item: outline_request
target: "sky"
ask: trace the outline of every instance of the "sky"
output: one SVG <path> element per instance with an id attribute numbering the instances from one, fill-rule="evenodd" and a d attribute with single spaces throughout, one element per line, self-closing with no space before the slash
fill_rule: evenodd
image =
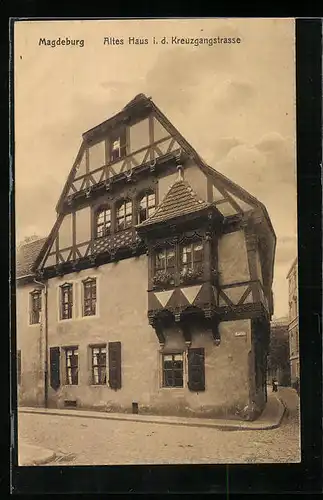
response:
<path id="1" fill-rule="evenodd" d="M 117 112 L 138 93 L 144 93 L 151 98 L 181 133 L 210 165 L 240 185 L 265 204 L 277 236 L 277 245 L 273 287 L 276 317 L 288 316 L 288 285 L 286 276 L 297 253 L 297 231 L 295 69 L 294 20 L 290 19 L 199 19 L 67 21 L 16 21 L 14 32 L 15 197 L 17 242 L 30 235 L 47 236 L 56 218 L 55 207 L 80 146 L 82 133 L 105 120 Z M 193 38 L 240 37 L 240 44 L 184 45 L 172 43 L 172 36 Z M 59 37 L 84 40 L 84 46 L 39 46 L 39 38 L 54 40 Z M 105 37 L 124 38 L 124 45 L 108 45 L 103 43 Z M 128 37 L 147 38 L 149 43 L 142 45 L 129 45 Z M 168 44 L 152 44 L 152 37 L 159 41 L 166 36 Z"/>

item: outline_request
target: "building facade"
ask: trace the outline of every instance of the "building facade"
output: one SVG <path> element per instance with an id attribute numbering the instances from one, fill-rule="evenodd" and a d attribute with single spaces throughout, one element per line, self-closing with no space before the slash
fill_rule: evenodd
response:
<path id="1" fill-rule="evenodd" d="M 299 359 L 299 331 L 298 298 L 298 262 L 296 257 L 287 275 L 289 295 L 289 325 L 288 329 L 289 333 L 290 358 L 291 376 L 291 382 L 293 386 L 298 384 L 300 376 Z"/>
<path id="2" fill-rule="evenodd" d="M 140 93 L 116 115 L 83 134 L 83 141 L 56 208 L 57 219 L 46 241 L 40 243 L 42 249 L 34 248 L 34 260 L 28 277 L 17 277 L 18 346 L 21 362 L 20 404 L 41 404 L 54 407 L 73 406 L 111 411 L 153 413 L 169 415 L 218 416 L 253 419 L 259 415 L 266 402 L 266 366 L 271 318 L 273 311 L 272 284 L 276 238 L 266 208 L 254 197 L 206 164 L 154 103 Z"/>
<path id="3" fill-rule="evenodd" d="M 273 378 L 277 379 L 278 384 L 284 386 L 290 386 L 291 381 L 290 364 L 289 334 L 288 328 L 289 326 L 289 318 L 280 318 L 271 321 L 271 329 L 270 344 L 268 358 L 268 382 L 271 383 Z"/>

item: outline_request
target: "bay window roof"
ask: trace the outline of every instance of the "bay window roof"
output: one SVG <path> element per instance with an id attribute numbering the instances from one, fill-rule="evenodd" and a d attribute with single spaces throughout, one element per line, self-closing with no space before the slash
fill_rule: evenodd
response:
<path id="1" fill-rule="evenodd" d="M 188 182 L 181 178 L 179 178 L 172 185 L 159 206 L 153 214 L 146 220 L 137 226 L 139 228 L 152 225 L 159 222 L 163 222 L 168 220 L 186 215 L 205 209 L 211 206 L 211 204 L 199 198 Z"/>

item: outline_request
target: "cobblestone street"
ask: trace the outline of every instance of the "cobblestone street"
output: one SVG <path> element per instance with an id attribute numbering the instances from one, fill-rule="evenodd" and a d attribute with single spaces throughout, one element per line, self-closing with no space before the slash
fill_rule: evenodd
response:
<path id="1" fill-rule="evenodd" d="M 279 428 L 270 430 L 226 431 L 208 428 L 199 428 L 109 420 L 92 420 L 88 418 L 35 414 L 19 414 L 19 439 L 30 444 L 44 447 L 56 451 L 57 459 L 48 465 L 94 465 L 139 464 L 212 463 L 251 463 L 296 462 L 300 461 L 299 437 L 299 400 L 295 391 L 283 388 L 278 392 L 288 408 L 288 412 Z"/>

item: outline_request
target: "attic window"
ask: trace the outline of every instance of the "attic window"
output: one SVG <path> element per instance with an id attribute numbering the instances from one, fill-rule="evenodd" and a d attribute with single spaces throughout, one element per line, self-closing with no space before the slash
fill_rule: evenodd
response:
<path id="1" fill-rule="evenodd" d="M 120 131 L 111 134 L 110 139 L 110 160 L 111 162 L 115 161 L 120 158 L 124 157 L 126 154 L 126 130 L 125 128 Z"/>

